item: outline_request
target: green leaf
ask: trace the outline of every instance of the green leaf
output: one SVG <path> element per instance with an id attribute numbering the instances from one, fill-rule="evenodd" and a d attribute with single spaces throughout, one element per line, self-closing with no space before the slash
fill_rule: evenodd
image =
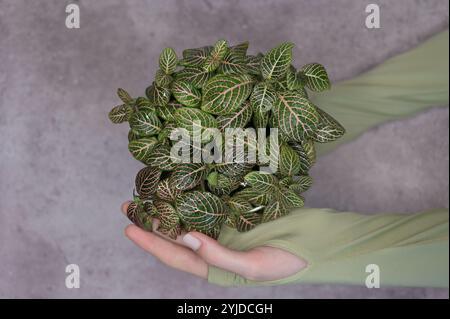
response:
<path id="1" fill-rule="evenodd" d="M 157 230 L 164 234 L 168 235 L 170 238 L 175 239 L 180 233 L 180 229 L 179 225 L 180 223 L 180 219 L 177 212 L 173 206 L 169 203 L 159 200 L 154 201 L 155 209 L 157 209 L 160 223 Z"/>
<path id="2" fill-rule="evenodd" d="M 306 153 L 310 163 L 311 163 L 311 166 L 315 164 L 317 155 L 316 156 L 316 151 L 315 147 L 314 142 L 313 140 L 305 140 L 307 141 L 302 141 L 302 144 L 301 142 L 303 148 Z"/>
<path id="3" fill-rule="evenodd" d="M 252 116 L 252 109 L 250 103 L 247 101 L 245 101 L 241 108 L 233 113 L 226 115 L 221 115 L 217 117 L 218 127 L 222 132 L 227 128 L 245 128 Z"/>
<path id="4" fill-rule="evenodd" d="M 302 145 L 301 143 L 295 142 L 290 142 L 289 144 L 294 151 L 296 151 L 299 156 L 300 160 L 300 168 L 299 173 L 302 175 L 308 175 L 308 173 L 311 167 L 312 167 L 312 163 L 310 159 L 310 156 Z"/>
<path id="5" fill-rule="evenodd" d="M 129 93 L 125 90 L 121 88 L 118 88 L 117 93 L 118 97 L 122 100 L 123 103 L 128 104 L 129 104 L 133 102 L 133 100 Z"/>
<path id="6" fill-rule="evenodd" d="M 273 196 L 273 194 L 260 192 L 257 188 L 248 187 L 234 194 L 233 198 L 236 199 L 242 199 L 247 201 L 253 204 L 254 205 L 266 205 L 272 200 Z"/>
<path id="7" fill-rule="evenodd" d="M 177 80 L 182 80 L 186 81 L 190 83 L 195 87 L 198 88 L 202 88 L 206 83 L 214 74 L 203 69 L 204 68 L 194 67 L 187 67 L 182 70 L 176 76 Z"/>
<path id="8" fill-rule="evenodd" d="M 256 112 L 269 112 L 273 107 L 276 97 L 276 93 L 272 90 L 268 84 L 264 82 L 260 82 L 254 86 L 253 91 L 250 97 L 250 102 L 255 113 Z"/>
<path id="9" fill-rule="evenodd" d="M 302 193 L 308 190 L 312 185 L 313 181 L 311 177 L 307 175 L 300 175 L 302 176 L 298 176 L 294 182 L 288 186 L 289 188 L 290 189 L 294 191 L 298 194 Z"/>
<path id="10" fill-rule="evenodd" d="M 161 87 L 154 84 L 153 84 L 146 89 L 146 95 L 150 101 L 152 105 L 162 106 L 167 105 L 170 99 L 170 90 L 167 88 Z"/>
<path id="11" fill-rule="evenodd" d="M 249 42 L 247 41 L 240 43 L 234 46 L 232 46 L 230 47 L 230 51 L 235 54 L 237 54 L 245 57 L 246 56 L 249 45 Z"/>
<path id="12" fill-rule="evenodd" d="M 240 54 L 231 51 L 226 54 L 226 55 L 221 62 L 217 70 L 217 72 L 222 74 L 241 73 L 247 73 L 248 70 L 247 65 L 247 61 L 246 57 Z"/>
<path id="13" fill-rule="evenodd" d="M 128 141 L 131 142 L 131 141 L 136 140 L 142 137 L 140 136 L 136 133 L 136 132 L 131 129 L 130 129 L 128 133 Z"/>
<path id="14" fill-rule="evenodd" d="M 301 74 L 296 72 L 295 68 L 291 67 L 288 71 L 287 73 L 286 82 L 288 90 L 302 90 L 304 86 L 304 84 L 302 80 Z"/>
<path id="15" fill-rule="evenodd" d="M 262 193 L 269 193 L 275 191 L 277 186 L 278 182 L 277 178 L 271 174 L 266 173 L 262 172 L 254 171 L 245 175 L 244 180 L 252 187 Z"/>
<path id="16" fill-rule="evenodd" d="M 241 197 L 231 197 L 226 203 L 231 211 L 239 213 L 244 213 L 249 211 L 253 209 L 253 206 L 246 200 Z"/>
<path id="17" fill-rule="evenodd" d="M 253 164 L 247 163 L 238 163 L 234 162 L 236 163 L 219 163 L 215 165 L 215 168 L 218 172 L 231 177 L 236 176 L 243 175 L 250 171 L 253 166 Z"/>
<path id="18" fill-rule="evenodd" d="M 174 82 L 173 81 L 171 89 L 172 93 L 177 101 L 182 104 L 189 107 L 196 107 L 200 105 L 201 99 L 201 94 L 200 90 L 196 88 L 188 82 L 180 80 L 178 80 Z"/>
<path id="19" fill-rule="evenodd" d="M 223 201 L 218 197 L 208 192 L 192 191 L 179 196 L 176 203 L 177 210 L 183 223 L 187 225 L 190 230 L 194 229 L 198 231 L 212 230 L 213 228 L 221 225 L 225 220 L 228 214 L 227 208 Z"/>
<path id="20" fill-rule="evenodd" d="M 109 112 L 108 116 L 111 122 L 117 124 L 122 123 L 128 121 L 129 118 L 132 113 L 132 108 L 128 105 L 124 104 L 115 107 Z"/>
<path id="21" fill-rule="evenodd" d="M 301 196 L 296 194 L 293 190 L 288 189 L 284 189 L 279 192 L 279 201 L 282 206 L 286 209 L 297 208 L 303 207 L 304 205 L 304 198 Z"/>
<path id="22" fill-rule="evenodd" d="M 280 173 L 284 176 L 293 176 L 299 173 L 301 167 L 300 158 L 298 154 L 291 147 L 284 143 L 280 146 L 279 161 L 279 165 Z"/>
<path id="23" fill-rule="evenodd" d="M 167 145 L 158 145 L 146 160 L 147 165 L 150 165 L 156 167 L 160 170 L 165 171 L 172 171 L 177 167 L 178 163 L 176 158 L 172 157 L 171 152 L 171 148 Z"/>
<path id="24" fill-rule="evenodd" d="M 198 109 L 185 107 L 177 110 L 175 114 L 176 123 L 179 128 L 183 128 L 187 130 L 191 133 L 195 130 L 196 131 L 203 132 L 203 130 L 210 128 L 217 128 L 217 122 L 215 118 L 211 115 Z"/>
<path id="25" fill-rule="evenodd" d="M 246 57 L 246 60 L 247 72 L 250 74 L 259 76 L 261 72 L 260 71 L 260 67 L 261 61 L 263 57 L 262 55 L 254 56 L 250 55 Z"/>
<path id="26" fill-rule="evenodd" d="M 155 76 L 155 82 L 157 86 L 168 88 L 173 79 L 171 75 L 166 74 L 163 70 L 159 69 L 158 69 Z"/>
<path id="27" fill-rule="evenodd" d="M 224 115 L 232 113 L 238 109 L 249 96 L 251 92 L 253 84 L 253 80 L 249 75 L 243 74 L 240 75 L 236 74 L 231 74 L 227 75 L 217 75 L 210 79 L 203 88 L 203 93 L 202 110 L 217 115 Z"/>
<path id="28" fill-rule="evenodd" d="M 128 148 L 134 158 L 144 163 L 154 149 L 158 142 L 157 138 L 151 137 L 149 138 L 142 138 L 135 140 L 131 141 L 128 145 Z"/>
<path id="29" fill-rule="evenodd" d="M 135 183 L 136 191 L 139 195 L 141 199 L 147 199 L 151 197 L 156 191 L 156 187 L 159 182 L 161 176 L 161 172 L 158 168 L 149 166 L 140 170 L 136 176 Z"/>
<path id="30" fill-rule="evenodd" d="M 145 211 L 142 205 L 135 202 L 131 202 L 133 203 L 130 203 L 127 209 L 127 216 L 131 222 L 132 222 L 139 227 L 147 231 L 152 231 L 152 216 Z"/>
<path id="31" fill-rule="evenodd" d="M 177 56 L 175 52 L 172 48 L 165 48 L 161 54 L 159 58 L 159 61 L 160 69 L 167 74 L 172 74 L 175 70 L 177 66 L 178 60 Z"/>
<path id="32" fill-rule="evenodd" d="M 154 108 L 152 104 L 148 98 L 144 97 L 139 97 L 136 99 L 135 106 L 138 111 L 145 110 L 153 110 L 154 112 Z"/>
<path id="33" fill-rule="evenodd" d="M 226 195 L 228 195 L 235 190 L 240 187 L 240 179 L 231 177 L 221 174 L 217 174 L 216 179 L 217 180 L 211 180 L 211 178 L 208 179 L 208 187 L 210 188 L 211 192 L 219 196 Z"/>
<path id="34" fill-rule="evenodd" d="M 171 202 L 175 201 L 178 196 L 183 192 L 174 188 L 170 187 L 170 178 L 164 178 L 166 179 L 161 180 L 158 185 L 156 191 L 156 196 L 161 199 L 165 201 Z"/>
<path id="35" fill-rule="evenodd" d="M 259 110 L 255 110 L 253 113 L 252 122 L 255 129 L 268 127 L 267 126 L 269 122 L 270 115 L 270 111 Z"/>
<path id="36" fill-rule="evenodd" d="M 174 115 L 177 110 L 178 109 L 182 107 L 182 104 L 179 103 L 175 101 L 170 101 L 167 105 L 156 108 L 157 115 L 164 120 L 168 122 L 173 122 L 175 121 L 175 117 Z"/>
<path id="37" fill-rule="evenodd" d="M 180 65 L 194 67 L 202 67 L 213 48 L 212 46 L 206 46 L 204 47 L 197 48 L 191 49 L 185 49 L 182 54 L 184 59 L 180 60 Z"/>
<path id="38" fill-rule="evenodd" d="M 320 121 L 317 128 L 315 136 L 312 136 L 314 140 L 320 143 L 324 143 L 333 141 L 339 138 L 345 134 L 345 128 L 335 119 L 329 114 L 317 107 L 315 108 L 320 116 Z"/>
<path id="39" fill-rule="evenodd" d="M 294 46 L 294 44 L 289 42 L 285 42 L 276 47 L 271 50 L 262 58 L 260 67 L 262 76 L 266 79 L 278 79 L 285 75 L 289 68 L 291 64 L 292 60 L 292 49 Z"/>
<path id="40" fill-rule="evenodd" d="M 270 203 L 270 204 L 266 206 L 262 215 L 262 222 L 268 222 L 279 218 L 288 214 L 288 212 L 286 208 L 282 206 L 282 205 L 279 201 L 275 201 Z"/>
<path id="41" fill-rule="evenodd" d="M 292 140 L 301 141 L 309 138 L 315 135 L 316 130 L 320 120 L 319 114 L 317 113 L 316 108 L 310 101 L 294 91 L 292 92 L 285 92 L 277 96 L 274 109 L 279 122 L 279 127 L 286 135 L 290 136 Z"/>
<path id="42" fill-rule="evenodd" d="M 170 186 L 178 190 L 189 190 L 199 185 L 206 175 L 206 166 L 200 163 L 182 163 L 177 165 L 177 166 L 170 177 Z"/>
<path id="43" fill-rule="evenodd" d="M 304 76 L 306 86 L 313 91 L 320 92 L 331 88 L 331 84 L 328 75 L 324 66 L 320 64 L 316 63 L 311 63 L 311 64 L 304 65 L 300 71 L 303 78 Z"/>
<path id="44" fill-rule="evenodd" d="M 153 112 L 145 110 L 141 110 L 143 111 L 136 112 L 131 115 L 129 122 L 131 129 L 139 135 L 142 136 L 151 136 L 157 134 L 161 129 L 162 125 L 156 114 Z"/>
<path id="45" fill-rule="evenodd" d="M 209 72 L 215 71 L 220 65 L 223 59 L 228 52 L 229 50 L 228 45 L 226 40 L 220 40 L 215 43 L 215 44 L 211 52 L 208 57 L 207 57 L 203 66 L 203 69 Z"/>

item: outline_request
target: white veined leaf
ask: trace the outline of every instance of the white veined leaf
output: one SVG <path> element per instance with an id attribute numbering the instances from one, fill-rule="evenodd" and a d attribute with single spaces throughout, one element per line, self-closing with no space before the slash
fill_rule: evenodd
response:
<path id="1" fill-rule="evenodd" d="M 204 232 L 206 230 L 210 230 L 217 226 L 220 226 L 225 220 L 228 214 L 227 208 L 223 201 L 218 197 L 208 192 L 192 191 L 183 194 L 179 196 L 176 202 L 176 207 L 182 222 L 186 225 L 189 230 L 195 230 Z"/>
<path id="2" fill-rule="evenodd" d="M 215 43 L 215 44 L 212 50 L 209 55 L 206 59 L 204 64 L 203 65 L 203 69 L 209 72 L 212 72 L 216 70 L 220 65 L 223 59 L 228 52 L 229 50 L 228 45 L 226 40 L 220 40 Z"/>
<path id="3" fill-rule="evenodd" d="M 133 113 L 130 118 L 129 122 L 131 129 L 139 135 L 142 136 L 149 136 L 156 135 L 161 129 L 162 125 L 159 119 L 155 113 L 151 111 L 143 110 Z"/>
<path id="4" fill-rule="evenodd" d="M 279 157 L 279 167 L 280 173 L 284 176 L 293 176 L 299 173 L 301 167 L 300 158 L 298 154 L 289 146 L 287 144 L 283 143 L 280 148 Z"/>
<path id="5" fill-rule="evenodd" d="M 163 106 L 158 106 L 156 109 L 157 115 L 164 120 L 168 122 L 173 122 L 175 121 L 175 117 L 174 115 L 177 110 L 183 106 L 179 103 L 175 101 L 170 101 L 167 105 Z"/>
<path id="6" fill-rule="evenodd" d="M 325 90 L 330 89 L 331 85 L 328 75 L 324 66 L 320 64 L 316 63 L 311 63 L 311 64 L 304 65 L 300 71 L 303 78 L 304 76 L 306 86 L 313 91 L 320 92 Z"/>
<path id="7" fill-rule="evenodd" d="M 260 191 L 257 189 L 251 187 L 247 187 L 233 195 L 232 199 L 242 199 L 247 201 L 254 205 L 268 205 L 269 203 L 273 198 L 273 193 L 264 193 Z"/>
<path id="8" fill-rule="evenodd" d="M 192 189 L 200 184 L 202 180 L 206 177 L 206 166 L 200 163 L 182 163 L 177 165 L 177 166 L 170 177 L 170 186 L 175 189 L 184 191 Z"/>
<path id="9" fill-rule="evenodd" d="M 246 64 L 247 72 L 250 74 L 258 76 L 261 74 L 260 67 L 261 61 L 263 57 L 263 55 L 261 54 L 256 56 L 250 55 L 246 57 Z"/>
<path id="10" fill-rule="evenodd" d="M 203 88 L 203 93 L 202 110 L 215 115 L 224 115 L 232 113 L 238 109 L 249 96 L 251 93 L 253 85 L 253 80 L 249 75 L 243 74 L 235 74 L 221 75 L 223 74 L 215 76 L 208 81 Z"/>
<path id="11" fill-rule="evenodd" d="M 130 95 L 127 91 L 121 88 L 118 88 L 117 93 L 118 97 L 122 100 L 123 103 L 128 104 L 132 103 L 133 100 Z"/>
<path id="12" fill-rule="evenodd" d="M 212 46 L 207 46 L 198 48 L 191 49 L 187 49 L 183 51 L 183 59 L 179 61 L 180 65 L 192 67 L 202 67 L 213 48 Z"/>
<path id="13" fill-rule="evenodd" d="M 217 128 L 217 122 L 215 118 L 211 115 L 198 109 L 184 107 L 177 110 L 175 114 L 176 123 L 179 128 L 183 128 L 192 133 L 193 131 L 203 132 L 203 130 L 210 128 Z"/>
<path id="14" fill-rule="evenodd" d="M 165 229 L 170 229 L 175 227 L 179 225 L 180 220 L 177 212 L 173 206 L 171 204 L 161 200 L 155 200 L 153 203 L 158 212 L 158 217 L 160 222 L 160 226 Z"/>
<path id="15" fill-rule="evenodd" d="M 315 135 L 316 130 L 320 120 L 320 116 L 317 112 L 316 108 L 310 101 L 294 91 L 292 92 L 285 92 L 282 94 L 278 94 L 274 109 L 279 122 L 279 128 L 294 141 L 301 141 L 309 138 Z"/>
<path id="16" fill-rule="evenodd" d="M 156 191 L 156 196 L 161 199 L 167 201 L 172 202 L 176 200 L 177 196 L 178 196 L 183 192 L 174 188 L 170 187 L 170 178 L 166 178 L 162 180 L 161 180 L 158 185 Z"/>
<path id="17" fill-rule="evenodd" d="M 250 163 L 239 163 L 236 162 L 232 163 L 219 163 L 215 165 L 215 168 L 218 172 L 231 177 L 236 176 L 243 175 L 249 172 L 254 165 Z"/>
<path id="18" fill-rule="evenodd" d="M 269 193 L 275 191 L 277 187 L 278 183 L 278 181 L 276 177 L 271 174 L 266 173 L 262 172 L 254 171 L 245 175 L 244 179 L 252 188 L 257 190 L 262 193 Z"/>
<path id="19" fill-rule="evenodd" d="M 240 43 L 236 45 L 230 47 L 230 51 L 234 53 L 245 57 L 246 56 L 249 45 L 249 42 L 247 41 Z"/>
<path id="20" fill-rule="evenodd" d="M 158 185 L 161 175 L 161 170 L 155 167 L 148 166 L 140 170 L 136 176 L 135 183 L 136 191 L 139 195 L 140 199 L 147 199 L 151 197 L 156 191 L 157 183 Z"/>
<path id="21" fill-rule="evenodd" d="M 247 66 L 247 61 L 246 57 L 239 54 L 235 53 L 231 51 L 226 54 L 226 55 L 221 62 L 217 70 L 217 72 L 223 74 L 238 73 L 247 73 L 248 69 Z"/>
<path id="22" fill-rule="evenodd" d="M 154 83 L 146 89 L 146 95 L 152 105 L 161 106 L 167 105 L 170 99 L 170 94 L 171 96 L 170 90 L 167 88 L 158 86 Z"/>
<path id="23" fill-rule="evenodd" d="M 315 108 L 320 116 L 320 121 L 317 128 L 315 136 L 312 137 L 314 140 L 320 143 L 324 143 L 333 141 L 339 138 L 345 134 L 345 128 L 335 119 L 329 114 L 317 107 Z"/>
<path id="24" fill-rule="evenodd" d="M 218 196 L 227 195 L 228 195 L 239 187 L 241 183 L 241 179 L 240 178 L 232 177 L 227 176 L 223 174 L 217 174 L 217 179 L 214 183 L 210 183 L 210 181 L 208 178 L 208 187 L 210 188 L 211 192 Z"/>
<path id="25" fill-rule="evenodd" d="M 218 123 L 218 127 L 222 132 L 227 128 L 245 128 L 249 122 L 252 116 L 252 109 L 250 103 L 247 101 L 245 101 L 241 108 L 233 113 L 226 115 L 221 115 L 216 118 Z"/>
<path id="26" fill-rule="evenodd" d="M 134 105 L 137 110 L 140 111 L 145 109 L 146 110 L 153 110 L 154 112 L 154 108 L 152 104 L 148 98 L 144 97 L 138 97 L 136 100 Z"/>
<path id="27" fill-rule="evenodd" d="M 250 102 L 255 113 L 256 112 L 269 112 L 273 107 L 276 97 L 276 93 L 272 90 L 268 84 L 264 82 L 260 82 L 254 86 L 253 91 L 250 97 Z"/>
<path id="28" fill-rule="evenodd" d="M 128 105 L 124 104 L 115 107 L 109 112 L 108 116 L 111 122 L 117 124 L 122 123 L 128 121 L 130 116 L 132 113 L 132 108 Z"/>
<path id="29" fill-rule="evenodd" d="M 292 48 L 294 47 L 294 43 L 286 42 L 272 49 L 262 58 L 260 67 L 262 76 L 266 79 L 278 79 L 285 75 L 289 68 L 291 64 L 292 60 Z"/>
<path id="30" fill-rule="evenodd" d="M 206 83 L 214 74 L 203 69 L 204 68 L 194 67 L 186 67 L 178 73 L 177 74 L 176 78 L 178 79 L 176 80 L 182 80 L 186 81 L 190 83 L 195 87 L 198 88 L 202 88 Z"/>
<path id="31" fill-rule="evenodd" d="M 171 89 L 172 93 L 177 101 L 182 104 L 189 107 L 195 107 L 199 105 L 201 101 L 201 94 L 200 90 L 194 87 L 193 85 L 186 81 L 181 80 L 177 80 L 172 83 Z"/>
<path id="32" fill-rule="evenodd" d="M 300 208 L 304 206 L 304 198 L 301 196 L 296 194 L 293 190 L 289 189 L 284 189 L 279 191 L 278 196 L 281 207 L 282 206 L 287 210 L 293 208 Z"/>
<path id="33" fill-rule="evenodd" d="M 154 149 L 157 144 L 158 144 L 158 140 L 153 137 L 149 137 L 151 138 L 141 138 L 136 140 L 132 140 L 128 145 L 128 148 L 130 152 L 133 156 L 134 158 L 144 163 Z"/>
<path id="34" fill-rule="evenodd" d="M 150 165 L 156 167 L 162 171 L 171 171 L 176 168 L 178 163 L 176 158 L 173 158 L 171 154 L 171 148 L 167 145 L 158 145 L 149 156 L 146 160 L 147 165 Z"/>
<path id="35" fill-rule="evenodd" d="M 165 73 L 163 70 L 159 69 L 158 69 L 155 76 L 155 82 L 157 86 L 168 88 L 170 85 L 173 79 L 171 75 Z"/>
<path id="36" fill-rule="evenodd" d="M 268 222 L 279 218 L 288 214 L 288 210 L 278 201 L 275 201 L 270 203 L 266 206 L 262 215 L 262 222 Z"/>
<path id="37" fill-rule="evenodd" d="M 308 157 L 310 163 L 313 165 L 316 163 L 316 157 L 317 157 L 314 141 L 310 139 L 311 140 L 302 141 L 301 144 Z"/>
<path id="38" fill-rule="evenodd" d="M 297 176 L 293 182 L 287 187 L 292 190 L 298 194 L 302 193 L 308 190 L 312 185 L 313 181 L 311 177 L 307 175 L 300 175 L 302 176 Z"/>
<path id="39" fill-rule="evenodd" d="M 292 67 L 288 70 L 286 78 L 286 82 L 288 90 L 302 90 L 304 86 L 301 75 L 298 72 L 297 74 L 295 68 L 291 66 Z"/>
<path id="40" fill-rule="evenodd" d="M 299 174 L 304 175 L 308 175 L 308 173 L 313 164 L 312 163 L 310 157 L 310 156 L 302 145 L 301 143 L 295 142 L 290 142 L 289 144 L 294 151 L 296 151 L 299 156 L 300 160 L 300 167 Z"/>
<path id="41" fill-rule="evenodd" d="M 237 231 L 241 232 L 245 232 L 249 231 L 254 228 L 259 224 L 262 222 L 262 215 L 258 213 L 254 212 L 241 212 L 243 213 L 239 213 L 236 217 L 236 227 Z"/>
<path id="42" fill-rule="evenodd" d="M 165 48 L 161 54 L 159 58 L 159 61 L 160 69 L 167 74 L 172 74 L 175 70 L 177 66 L 178 60 L 176 53 L 172 48 Z"/>

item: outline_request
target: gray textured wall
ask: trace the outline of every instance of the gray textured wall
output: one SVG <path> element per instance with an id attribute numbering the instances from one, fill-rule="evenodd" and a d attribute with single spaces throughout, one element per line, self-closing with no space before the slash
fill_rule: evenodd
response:
<path id="1" fill-rule="evenodd" d="M 199 1 L 81 0 L 81 27 L 78 31 L 65 29 L 65 6 L 70 1 L 44 0 L 38 1 L 0 0 L 0 297 L 186 297 L 311 298 L 448 297 L 448 290 L 387 288 L 369 290 L 360 287 L 321 285 L 295 285 L 287 287 L 244 288 L 222 288 L 165 267 L 139 250 L 122 235 L 127 221 L 119 212 L 119 204 L 130 197 L 134 175 L 140 166 L 127 152 L 126 126 L 112 126 L 107 119 L 108 110 L 118 102 L 114 93 L 118 85 L 127 88 L 135 95 L 142 94 L 155 71 L 160 50 L 167 45 L 178 50 L 210 43 L 223 36 L 233 42 L 250 39 L 252 51 L 266 50 L 278 42 L 289 40 L 297 44 L 294 55 L 302 63 L 318 61 L 326 65 L 334 81 L 351 77 L 402 51 L 412 47 L 448 26 L 448 0 L 388 0 L 368 1 L 356 0 L 324 1 L 276 0 L 230 1 L 208 0 Z M 449 123 L 448 108 L 444 106 L 399 122 L 393 122 L 370 131 L 357 140 L 320 159 L 313 172 L 316 182 L 308 197 L 308 205 L 371 213 L 392 210 L 410 212 L 437 206 L 448 206 Z M 367 30 L 364 26 L 365 6 L 372 1 L 381 6 L 381 30 Z M 76 262 L 81 268 L 81 289 L 67 290 L 64 285 L 65 265 Z M 382 166 L 383 174 L 374 174 L 373 165 Z"/>

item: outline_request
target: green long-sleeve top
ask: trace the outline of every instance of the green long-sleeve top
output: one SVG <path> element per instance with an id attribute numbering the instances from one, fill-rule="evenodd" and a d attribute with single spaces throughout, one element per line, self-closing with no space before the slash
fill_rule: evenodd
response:
<path id="1" fill-rule="evenodd" d="M 260 225 L 246 233 L 240 233 L 225 226 L 218 241 L 227 247 L 241 251 L 264 245 L 284 249 L 307 261 L 308 266 L 290 277 L 272 281 L 260 282 L 253 281 L 215 267 L 209 267 L 208 281 L 221 285 L 279 285 L 293 283 L 339 283 L 365 285 L 369 273 L 365 267 L 373 264 L 378 266 L 380 286 L 449 287 L 448 209 L 442 208 L 409 215 L 390 213 L 367 215 L 350 212 L 339 212 L 329 209 L 302 208 L 293 211 L 288 215 L 272 222 Z M 349 141 L 368 129 L 383 122 L 408 116 L 431 106 L 448 106 L 449 92 L 449 35 L 447 30 L 435 36 L 413 50 L 390 59 L 374 69 L 354 79 L 338 83 L 329 92 L 313 97 L 315 103 L 338 119 L 347 129 L 346 135 L 337 142 L 319 145 L 318 153 L 323 154 L 340 144 Z"/>

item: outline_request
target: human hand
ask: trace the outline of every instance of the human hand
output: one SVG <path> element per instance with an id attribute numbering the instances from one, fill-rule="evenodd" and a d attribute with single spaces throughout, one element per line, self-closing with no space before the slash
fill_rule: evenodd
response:
<path id="1" fill-rule="evenodd" d="M 281 249 L 265 246 L 257 247 L 247 251 L 236 251 L 223 246 L 215 240 L 199 232 L 182 233 L 175 241 L 156 231 L 160 221 L 153 219 L 153 232 L 147 232 L 134 225 L 130 225 L 125 228 L 125 235 L 138 246 L 158 259 L 165 264 L 173 268 L 190 273 L 205 279 L 208 277 L 208 266 L 214 266 L 237 274 L 247 279 L 257 281 L 267 281 L 285 278 L 298 272 L 307 266 L 307 262 L 291 253 Z M 125 202 L 122 206 L 122 211 L 125 215 L 130 202 Z"/>

